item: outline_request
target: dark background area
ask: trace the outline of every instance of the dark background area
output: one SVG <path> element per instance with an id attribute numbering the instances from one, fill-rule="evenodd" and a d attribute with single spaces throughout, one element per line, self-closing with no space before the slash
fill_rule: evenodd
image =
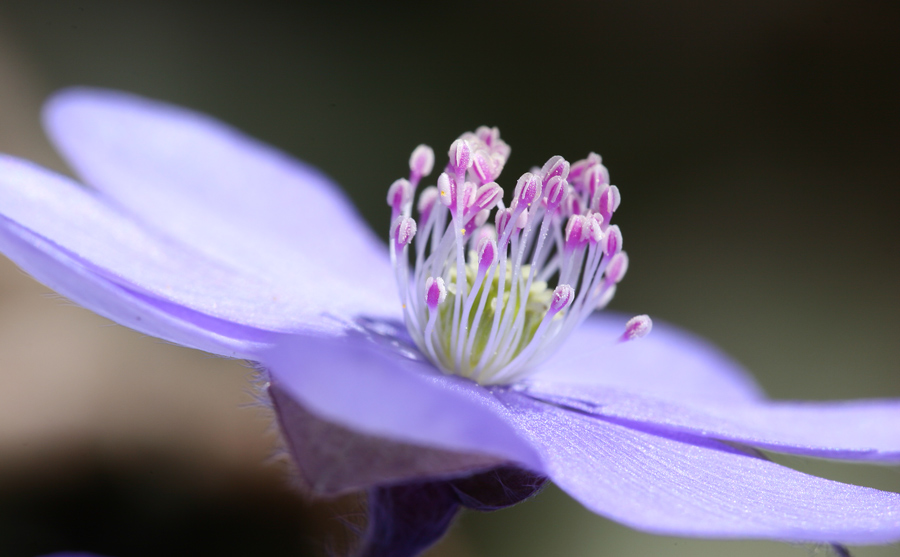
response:
<path id="1" fill-rule="evenodd" d="M 512 151 L 501 185 L 557 153 L 575 161 L 593 150 L 601 154 L 624 198 L 617 217 L 632 264 L 612 308 L 679 324 L 712 340 L 751 369 L 772 397 L 810 399 L 900 396 L 900 229 L 900 3 L 865 1 L 613 1 L 453 3 L 213 3 L 5 0 L 0 7 L 0 52 L 15 75 L 0 75 L 0 148 L 63 169 L 37 135 L 39 101 L 59 87 L 82 84 L 127 90 L 205 111 L 326 171 L 343 186 L 372 225 L 387 235 L 386 187 L 405 172 L 409 153 L 419 142 L 433 145 L 440 161 L 453 138 L 482 124 L 499 126 Z M 106 552 L 123 557 L 150 555 L 292 555 L 323 551 L 346 535 L 333 515 L 354 516 L 354 502 L 309 506 L 287 486 L 282 468 L 263 463 L 272 448 L 261 441 L 266 419 L 245 408 L 248 370 L 149 341 L 40 296 L 41 291 L 6 264 L 0 284 L 0 332 L 20 335 L 2 350 L 23 350 L 20 367 L 0 367 L 0 388 L 23 407 L 0 437 L 0 555 L 25 556 L 66 547 Z M 491 516 L 468 515 L 433 555 L 756 555 L 807 555 L 812 549 L 761 542 L 705 542 L 640 535 L 592 515 L 552 488 L 535 501 Z M 899 491 L 900 475 L 896 467 L 867 468 L 787 459 L 785 463 L 834 478 Z M 83 409 L 54 402 L 55 374 L 67 374 L 88 408 L 103 408 L 73 434 L 59 427 Z M 38 346 L 66 347 L 65 357 L 39 368 Z M 896 555 L 897 546 L 858 550 L 858 555 Z M 161 378 L 148 399 L 145 367 Z M 160 427 L 158 407 L 180 409 Z M 115 341 L 115 359 L 104 346 Z M 49 383 L 27 383 L 38 375 Z"/>

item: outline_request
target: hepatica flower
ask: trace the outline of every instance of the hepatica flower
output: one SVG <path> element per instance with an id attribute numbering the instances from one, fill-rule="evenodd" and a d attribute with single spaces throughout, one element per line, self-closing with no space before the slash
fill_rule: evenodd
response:
<path id="1" fill-rule="evenodd" d="M 30 274 L 68 298 L 123 325 L 175 343 L 259 364 L 287 447 L 309 492 L 320 497 L 367 489 L 371 512 L 359 555 L 417 555 L 441 536 L 460 507 L 488 510 L 511 505 L 535 493 L 547 477 L 593 512 L 640 530 L 668 535 L 876 545 L 900 540 L 900 495 L 809 476 L 768 461 L 756 449 L 809 456 L 875 462 L 900 462 L 900 401 L 780 402 L 767 400 L 751 378 L 715 348 L 673 327 L 652 323 L 645 315 L 630 319 L 595 312 L 610 300 L 628 265 L 620 229 L 613 222 L 621 197 L 597 154 L 572 164 L 558 156 L 522 175 L 506 195 L 496 182 L 510 152 L 495 129 L 480 128 L 452 142 L 447 164 L 432 185 L 419 187 L 436 161 L 431 149 L 421 146 L 411 156 L 409 179 L 396 180 L 386 196 L 392 219 L 387 247 L 371 233 L 339 190 L 322 174 L 207 117 L 126 94 L 78 89 L 57 94 L 46 107 L 45 122 L 51 138 L 89 188 L 20 159 L 0 156 L 0 249 Z"/>

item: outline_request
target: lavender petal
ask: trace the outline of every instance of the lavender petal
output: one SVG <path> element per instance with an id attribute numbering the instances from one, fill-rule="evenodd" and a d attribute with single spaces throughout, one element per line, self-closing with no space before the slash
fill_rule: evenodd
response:
<path id="1" fill-rule="evenodd" d="M 268 390 L 283 438 L 297 471 L 301 485 L 310 494 L 317 497 L 331 497 L 367 489 L 374 486 L 444 477 L 465 476 L 474 472 L 491 468 L 503 463 L 501 459 L 488 455 L 456 452 L 420 446 L 383 437 L 363 434 L 320 418 L 307 410 L 273 382 Z"/>
<path id="2" fill-rule="evenodd" d="M 282 305 L 293 299 L 303 300 L 302 312 L 287 306 L 282 313 L 306 322 L 325 311 L 335 315 L 397 315 L 399 306 L 386 249 L 333 182 L 313 167 L 300 162 L 205 115 L 125 93 L 78 87 L 57 93 L 45 106 L 45 127 L 55 144 L 81 177 L 133 217 L 172 238 L 177 238 L 210 259 L 262 276 L 279 291 Z"/>
<path id="3" fill-rule="evenodd" d="M 4 237 L 4 252 L 36 278 L 77 303 L 129 327 L 174 342 L 228 356 L 252 358 L 258 345 L 271 342 L 272 332 L 335 332 L 342 328 L 335 319 L 322 316 L 329 303 L 318 289 L 303 290 L 302 285 L 287 288 L 269 281 L 260 271 L 246 267 L 235 267 L 212 258 L 138 223 L 125 213 L 69 179 L 13 157 L 0 155 L 0 232 Z"/>
<path id="4" fill-rule="evenodd" d="M 868 461 L 900 462 L 900 400 L 873 400 L 826 402 L 733 402 L 726 404 L 711 401 L 701 405 L 686 405 L 596 386 L 584 387 L 546 382 L 529 385 L 528 392 L 534 398 L 570 407 L 627 425 L 632 423 L 637 427 L 679 432 L 738 443 L 772 451 L 827 458 Z"/>
<path id="5" fill-rule="evenodd" d="M 864 544 L 888 543 L 900 540 L 900 494 L 853 486 L 806 475 L 743 452 L 716 441 L 683 434 L 658 435 L 612 423 L 584 413 L 538 401 L 511 390 L 496 393 L 511 409 L 510 419 L 542 450 L 547 475 L 558 485 L 591 510 L 639 530 L 668 535 L 717 538 L 762 538 L 796 542 Z"/>
<path id="6" fill-rule="evenodd" d="M 653 331 L 644 338 L 623 343 L 617 342 L 624 331 L 628 317 L 605 313 L 590 317 L 573 332 L 559 351 L 546 361 L 532 377 L 534 381 L 583 385 L 600 385 L 674 401 L 716 401 L 723 402 L 760 400 L 764 396 L 761 389 L 743 368 L 711 344 L 685 331 L 664 323 L 654 322 Z"/>
<path id="7" fill-rule="evenodd" d="M 306 411 L 325 421 L 362 435 L 428 448 L 487 457 L 494 465 L 498 461 L 513 462 L 535 470 L 540 465 L 534 450 L 503 417 L 505 410 L 489 391 L 463 379 L 441 374 L 417 352 L 403 343 L 399 331 L 395 327 L 394 334 L 382 336 L 363 330 L 350 331 L 341 337 L 296 337 L 285 340 L 261 357 L 261 365 L 268 370 L 274 386 Z M 295 422 L 290 416 L 282 415 L 279 419 L 285 434 L 290 438 L 297 430 L 298 440 L 309 436 L 302 430 L 308 426 L 301 420 Z M 359 458 L 346 465 L 358 467 L 361 473 L 368 463 Z M 446 470 L 434 470 L 437 475 L 446 475 Z"/>

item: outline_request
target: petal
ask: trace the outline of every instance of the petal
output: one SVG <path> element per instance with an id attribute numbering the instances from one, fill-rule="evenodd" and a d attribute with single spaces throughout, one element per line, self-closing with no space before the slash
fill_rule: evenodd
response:
<path id="1" fill-rule="evenodd" d="M 864 544 L 887 543 L 900 539 L 900 495 L 859 487 L 805 475 L 714 441 L 685 435 L 665 437 L 607 422 L 592 416 L 537 401 L 511 390 L 497 394 L 511 409 L 510 419 L 542 450 L 547 475 L 563 489 L 593 511 L 637 529 L 659 534 L 720 538 L 765 538 L 785 541 Z"/>
<path id="2" fill-rule="evenodd" d="M 877 400 L 826 402 L 734 402 L 726 404 L 685 405 L 603 387 L 546 383 L 528 385 L 529 396 L 591 414 L 616 420 L 620 423 L 687 433 L 693 435 L 729 441 L 778 452 L 827 458 L 892 462 L 900 461 L 900 400 Z"/>
<path id="3" fill-rule="evenodd" d="M 270 372 L 272 382 L 306 410 L 324 420 L 364 435 L 429 448 L 468 454 L 484 455 L 534 468 L 540 464 L 535 452 L 500 415 L 505 410 L 487 390 L 469 381 L 441 374 L 399 335 L 402 325 L 391 326 L 381 323 L 376 326 L 346 332 L 343 336 L 326 338 L 292 337 L 262 356 L 260 364 Z M 281 418 L 281 424 L 288 436 L 294 428 L 306 427 Z M 332 457 L 348 459 L 357 454 L 352 446 L 346 454 Z M 368 463 L 357 458 L 353 463 L 362 472 Z M 436 476 L 445 473 L 438 469 Z"/>
<path id="4" fill-rule="evenodd" d="M 151 226 L 219 261 L 256 272 L 283 291 L 294 291 L 307 297 L 308 311 L 343 316 L 368 315 L 397 315 L 399 306 L 385 246 L 377 240 L 340 191 L 323 174 L 204 115 L 124 93 L 89 89 L 69 89 L 54 96 L 45 107 L 45 125 L 54 142 L 84 180 Z"/>
<path id="5" fill-rule="evenodd" d="M 627 342 L 617 342 L 624 330 L 627 317 L 604 312 L 588 319 L 570 335 L 561 349 L 544 363 L 532 377 L 535 382 L 601 385 L 675 401 L 736 401 L 759 400 L 763 395 L 761 389 L 742 367 L 709 343 L 687 332 L 667 324 L 654 322 L 653 331 L 645 338 Z"/>
<path id="6" fill-rule="evenodd" d="M 281 432 L 304 489 L 314 497 L 333 497 L 370 488 L 375 486 L 442 477 L 458 477 L 504 464 L 503 460 L 490 455 L 463 453 L 421 446 L 358 432 L 320 418 L 295 401 L 277 382 L 270 383 L 268 391 Z"/>
<path id="7" fill-rule="evenodd" d="M 256 351 L 245 352 L 235 346 L 214 348 L 148 323 L 140 323 L 132 311 L 137 299 L 197 328 L 232 337 L 264 341 L 268 331 L 289 332 L 336 331 L 344 327 L 333 317 L 323 317 L 329 309 L 329 301 L 320 290 L 307 291 L 270 282 L 253 268 L 232 266 L 145 227 L 96 195 L 68 179 L 24 161 L 0 154 L 0 222 L 10 242 L 22 244 L 21 249 L 9 245 L 7 254 L 35 277 L 74 301 L 127 326 L 182 344 L 232 356 L 251 357 Z M 102 299 L 95 299 L 98 293 L 81 292 L 86 280 L 106 285 Z M 52 270 L 39 268 L 50 263 L 32 261 L 34 251 L 42 251 L 57 263 Z M 117 298 L 122 298 L 123 308 L 116 309 Z M 80 279 L 66 274 L 77 273 Z"/>
<path id="8" fill-rule="evenodd" d="M 260 280 L 246 276 L 189 250 L 180 244 L 163 239 L 138 226 L 71 181 L 24 161 L 0 155 L 0 249 L 36 278 L 68 298 L 106 317 L 143 332 L 182 344 L 229 356 L 240 356 L 254 352 L 258 343 L 270 342 L 275 336 L 253 328 L 271 314 L 278 316 L 271 306 L 259 305 L 274 289 Z"/>

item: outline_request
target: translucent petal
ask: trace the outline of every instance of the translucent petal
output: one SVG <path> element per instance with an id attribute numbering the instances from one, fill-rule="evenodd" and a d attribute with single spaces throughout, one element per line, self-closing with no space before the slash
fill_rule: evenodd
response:
<path id="1" fill-rule="evenodd" d="M 628 317 L 614 314 L 603 313 L 591 317 L 574 330 L 560 350 L 541 365 L 529 381 L 545 383 L 565 383 L 583 385 L 599 385 L 676 401 L 744 401 L 761 399 L 763 394 L 760 388 L 743 368 L 711 344 L 685 331 L 664 323 L 655 323 L 652 332 L 645 338 L 627 342 L 617 342 L 624 330 Z"/>
<path id="2" fill-rule="evenodd" d="M 545 472 L 564 490 L 593 511 L 637 529 L 659 534 L 719 538 L 765 538 L 785 541 L 862 544 L 887 543 L 900 540 L 900 494 L 849 485 L 806 475 L 745 453 L 715 441 L 683 434 L 662 436 L 613 423 L 589 415 L 530 399 L 520 393 L 510 391 L 497 394 L 512 410 L 511 418 L 542 452 Z"/>
<path id="3" fill-rule="evenodd" d="M 403 327 L 397 324 L 390 333 L 382 335 L 370 328 L 351 331 L 337 338 L 295 337 L 278 344 L 270 353 L 263 354 L 261 364 L 270 372 L 273 382 L 307 410 L 322 419 L 368 436 L 430 448 L 489 456 L 535 468 L 539 463 L 533 450 L 502 417 L 504 410 L 489 391 L 467 380 L 441 374 L 397 334 Z M 280 418 L 281 425 L 288 435 L 294 427 L 303 428 L 304 424 Z M 357 458 L 355 465 L 361 468 L 368 466 L 368 462 Z M 349 452 L 342 458 L 351 458 L 365 453 Z M 438 475 L 447 473 L 438 469 Z"/>
<path id="4" fill-rule="evenodd" d="M 686 405 L 601 387 L 544 383 L 530 385 L 529 392 L 533 397 L 571 407 L 588 413 L 613 419 L 625 424 L 634 423 L 644 427 L 656 428 L 740 443 L 758 448 L 793 454 L 841 459 L 898 462 L 900 455 L 900 400 L 876 400 L 825 402 L 733 402 L 725 404 L 712 402 L 702 405 Z"/>
<path id="5" fill-rule="evenodd" d="M 304 312 L 284 317 L 309 324 L 312 315 L 326 312 L 340 317 L 359 315 L 397 315 L 399 306 L 386 251 L 336 186 L 320 172 L 205 115 L 124 93 L 89 89 L 70 89 L 57 94 L 45 107 L 45 124 L 52 139 L 80 176 L 137 219 L 216 261 L 260 275 L 280 292 L 306 298 Z"/>

